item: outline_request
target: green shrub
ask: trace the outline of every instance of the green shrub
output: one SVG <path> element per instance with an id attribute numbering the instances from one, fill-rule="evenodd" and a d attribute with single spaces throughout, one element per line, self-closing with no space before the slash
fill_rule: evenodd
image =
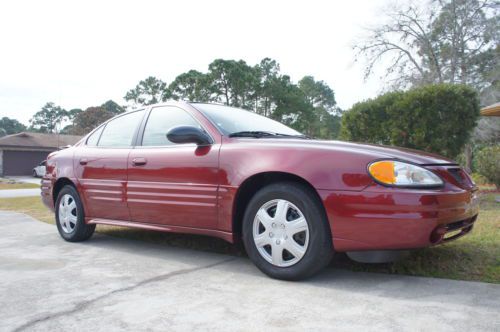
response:
<path id="1" fill-rule="evenodd" d="M 500 145 L 496 145 L 483 148 L 476 154 L 475 159 L 475 166 L 478 172 L 482 175 L 491 183 L 495 184 L 497 188 L 500 188 Z"/>
<path id="2" fill-rule="evenodd" d="M 477 94 L 474 89 L 463 85 L 439 84 L 417 88 L 404 92 L 399 91 L 384 94 L 374 99 L 355 104 L 342 118 L 341 138 L 347 140 L 399 146 L 418 149 L 436 153 L 453 158 L 458 155 L 468 139 L 479 115 L 479 104 Z"/>
<path id="3" fill-rule="evenodd" d="M 489 184 L 489 182 L 487 178 L 482 175 L 478 173 L 472 173 L 471 176 L 474 182 L 478 185 L 484 185 Z"/>

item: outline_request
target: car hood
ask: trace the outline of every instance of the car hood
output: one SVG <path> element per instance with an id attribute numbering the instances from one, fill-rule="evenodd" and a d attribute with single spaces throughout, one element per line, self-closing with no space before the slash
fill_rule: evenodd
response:
<path id="1" fill-rule="evenodd" d="M 248 138 L 250 139 L 242 139 L 248 143 L 252 142 L 265 145 L 280 145 L 284 147 L 301 150 L 306 149 L 321 149 L 335 151 L 349 152 L 367 155 L 374 159 L 381 159 L 385 158 L 392 159 L 397 159 L 421 165 L 452 164 L 456 164 L 456 162 L 450 159 L 434 154 L 412 149 L 403 148 L 369 144 L 364 144 L 340 141 L 313 140 L 295 139 L 270 139 L 266 138 L 258 139 Z"/>
<path id="2" fill-rule="evenodd" d="M 338 141 L 328 141 L 327 144 L 331 144 L 335 146 L 342 147 L 359 151 L 363 151 L 381 156 L 379 158 L 390 158 L 403 160 L 422 165 L 437 164 L 456 164 L 456 162 L 448 158 L 439 155 L 412 149 L 395 147 L 378 145 L 353 143 Z M 315 141 L 316 144 L 321 141 Z"/>

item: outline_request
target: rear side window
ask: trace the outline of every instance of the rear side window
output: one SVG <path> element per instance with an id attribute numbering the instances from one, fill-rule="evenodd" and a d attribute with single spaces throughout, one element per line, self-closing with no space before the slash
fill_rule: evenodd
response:
<path id="1" fill-rule="evenodd" d="M 96 146 L 99 140 L 101 134 L 104 128 L 104 126 L 102 126 L 98 129 L 88 137 L 86 144 L 89 146 Z"/>
<path id="2" fill-rule="evenodd" d="M 107 123 L 98 142 L 98 146 L 103 147 L 127 147 L 132 145 L 132 142 L 136 129 L 139 125 L 143 115 L 143 111 L 138 111 L 126 114 L 115 119 Z"/>
<path id="3" fill-rule="evenodd" d="M 150 113 L 144 132 L 142 144 L 144 146 L 163 146 L 176 144 L 167 139 L 166 135 L 171 128 L 183 125 L 184 126 L 191 126 L 200 127 L 196 120 L 184 110 L 176 107 L 156 107 Z"/>

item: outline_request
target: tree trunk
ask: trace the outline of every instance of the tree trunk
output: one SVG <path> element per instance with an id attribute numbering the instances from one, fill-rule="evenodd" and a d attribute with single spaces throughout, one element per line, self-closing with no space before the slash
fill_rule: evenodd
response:
<path id="1" fill-rule="evenodd" d="M 465 168 L 468 173 L 472 173 L 472 157 L 473 159 L 472 145 L 469 143 L 468 142 L 465 146 L 464 150 L 465 164 Z"/>

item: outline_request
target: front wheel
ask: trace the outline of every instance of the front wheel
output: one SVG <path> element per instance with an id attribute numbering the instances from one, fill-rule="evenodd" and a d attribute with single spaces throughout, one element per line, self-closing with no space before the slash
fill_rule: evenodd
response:
<path id="1" fill-rule="evenodd" d="M 90 238 L 94 232 L 96 225 L 94 224 L 91 225 L 85 224 L 85 219 L 83 206 L 77 191 L 73 186 L 68 185 L 63 187 L 59 193 L 56 201 L 55 210 L 56 222 L 59 233 L 64 240 L 71 242 L 77 242 L 84 241 Z"/>
<path id="2" fill-rule="evenodd" d="M 247 207 L 243 222 L 243 240 L 249 257 L 261 271 L 274 278 L 288 280 L 297 280 L 309 277 L 320 271 L 330 262 L 333 252 L 330 229 L 320 201 L 312 190 L 305 186 L 289 182 L 268 185 L 256 193 Z"/>

